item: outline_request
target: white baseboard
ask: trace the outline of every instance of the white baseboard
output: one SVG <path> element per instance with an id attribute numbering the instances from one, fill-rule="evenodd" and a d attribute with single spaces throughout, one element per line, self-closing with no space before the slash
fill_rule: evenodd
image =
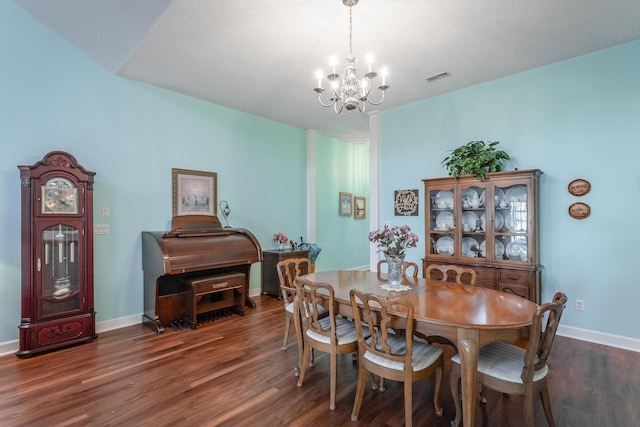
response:
<path id="1" fill-rule="evenodd" d="M 637 352 L 640 352 L 640 339 L 636 339 L 617 335 L 594 331 L 568 326 L 559 325 L 557 334 L 559 335 L 584 341 L 592 342 L 597 344 L 604 345 Z"/>

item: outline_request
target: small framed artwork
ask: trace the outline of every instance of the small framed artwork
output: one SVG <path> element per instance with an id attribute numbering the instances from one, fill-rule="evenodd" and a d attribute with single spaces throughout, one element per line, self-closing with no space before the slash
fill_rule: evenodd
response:
<path id="1" fill-rule="evenodd" d="M 394 195 L 394 216 L 418 216 L 419 201 L 418 196 L 418 190 L 416 189 L 414 190 L 395 190 Z"/>
<path id="2" fill-rule="evenodd" d="M 355 210 L 354 217 L 356 219 L 365 219 L 366 217 L 366 198 L 364 197 L 360 197 L 356 196 L 355 198 L 354 196 L 354 212 Z"/>
<path id="3" fill-rule="evenodd" d="M 590 183 L 586 180 L 582 179 L 576 179 L 569 183 L 568 188 L 569 193 L 575 196 L 582 196 L 586 194 L 590 191 L 591 187 Z"/>
<path id="4" fill-rule="evenodd" d="M 340 192 L 339 209 L 339 214 L 342 216 L 352 216 L 352 193 L 344 192 Z"/>
<path id="5" fill-rule="evenodd" d="M 173 216 L 194 215 L 216 215 L 217 199 L 217 173 L 172 168 L 172 175 Z"/>
<path id="6" fill-rule="evenodd" d="M 571 205 L 568 209 L 569 214 L 572 218 L 580 220 L 587 218 L 590 214 L 590 206 L 582 202 L 578 202 Z"/>

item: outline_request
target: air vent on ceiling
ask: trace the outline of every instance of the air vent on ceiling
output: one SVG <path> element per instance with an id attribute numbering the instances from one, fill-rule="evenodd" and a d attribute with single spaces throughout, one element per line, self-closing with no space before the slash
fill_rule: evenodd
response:
<path id="1" fill-rule="evenodd" d="M 445 71 L 425 78 L 428 82 L 432 82 L 439 79 L 446 77 L 450 75 L 450 73 Z"/>

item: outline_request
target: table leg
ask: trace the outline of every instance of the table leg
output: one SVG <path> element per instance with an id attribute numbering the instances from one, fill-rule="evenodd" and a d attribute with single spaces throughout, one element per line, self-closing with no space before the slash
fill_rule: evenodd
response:
<path id="1" fill-rule="evenodd" d="M 479 330 L 459 328 L 457 344 L 461 362 L 462 409 L 463 421 L 463 425 L 469 427 L 474 427 L 475 407 L 476 400 L 475 391 L 476 377 L 479 347 Z"/>

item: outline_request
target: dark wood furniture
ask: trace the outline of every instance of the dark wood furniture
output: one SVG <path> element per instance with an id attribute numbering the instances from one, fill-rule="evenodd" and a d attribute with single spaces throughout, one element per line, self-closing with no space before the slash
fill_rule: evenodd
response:
<path id="1" fill-rule="evenodd" d="M 21 291 L 21 321 L 19 327 L 19 350 L 15 355 L 23 357 L 77 343 L 92 341 L 98 337 L 95 331 L 93 250 L 93 185 L 95 173 L 85 170 L 70 153 L 54 151 L 45 155 L 42 160 L 30 166 L 19 166 L 21 183 L 22 282 Z"/>
<path id="2" fill-rule="evenodd" d="M 244 307 L 246 280 L 244 273 L 225 273 L 201 277 L 197 276 L 193 278 L 184 280 L 187 286 L 186 311 L 185 320 L 192 329 L 196 329 L 198 324 L 197 315 L 227 308 L 232 308 L 235 313 L 244 316 Z"/>
<path id="3" fill-rule="evenodd" d="M 258 241 L 252 233 L 243 228 L 223 228 L 217 217 L 205 215 L 186 215 L 173 217 L 170 233 L 142 231 L 142 255 L 144 275 L 144 307 L 143 322 L 160 333 L 164 331 L 164 327 L 172 322 L 183 321 L 190 327 L 195 328 L 198 314 L 232 306 L 238 314 L 243 312 L 241 300 L 248 306 L 255 307 L 255 303 L 247 296 L 250 278 L 250 268 L 253 263 L 262 261 L 262 252 Z"/>
<path id="4" fill-rule="evenodd" d="M 474 287 L 471 292 L 459 286 L 450 287 L 430 284 L 427 279 L 419 278 L 416 283 L 411 279 L 404 279 L 402 284 L 411 288 L 406 291 L 387 291 L 379 287 L 382 283 L 375 272 L 350 270 L 344 271 L 329 271 L 305 275 L 297 279 L 315 283 L 328 283 L 332 285 L 335 302 L 338 304 L 338 313 L 351 319 L 354 317 L 349 294 L 351 289 L 392 297 L 400 296 L 407 300 L 414 308 L 415 330 L 427 336 L 441 336 L 453 342 L 459 350 L 461 361 L 463 420 L 464 426 L 474 426 L 475 406 L 476 401 L 474 397 L 479 349 L 492 342 L 499 341 L 512 342 L 522 337 L 531 324 L 533 315 L 537 308 L 537 304 L 517 296 L 481 287 Z M 387 325 L 395 329 L 404 329 L 403 318 L 407 314 L 399 310 L 394 312 L 398 323 Z"/>
<path id="5" fill-rule="evenodd" d="M 281 261 L 294 258 L 309 258 L 309 250 L 294 250 L 288 249 L 276 250 L 267 250 L 263 251 L 262 278 L 261 289 L 261 293 L 277 297 L 279 300 L 281 297 L 280 283 L 277 271 L 277 264 Z M 302 274 L 307 274 L 309 271 L 307 266 L 303 266 L 304 270 Z"/>
<path id="6" fill-rule="evenodd" d="M 423 259 L 423 276 L 430 264 L 454 264 L 474 269 L 477 274 L 476 285 L 516 294 L 539 304 L 541 292 L 541 267 L 539 259 L 538 205 L 539 179 L 542 172 L 538 170 L 490 173 L 483 182 L 474 175 L 460 176 L 456 179 L 446 178 L 424 179 L 425 195 L 425 255 Z"/>

